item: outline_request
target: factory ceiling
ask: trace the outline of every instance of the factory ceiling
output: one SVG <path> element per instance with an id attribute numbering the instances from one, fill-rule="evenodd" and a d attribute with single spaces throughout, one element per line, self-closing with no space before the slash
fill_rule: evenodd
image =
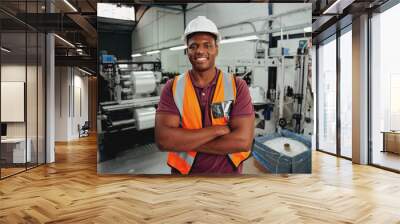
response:
<path id="1" fill-rule="evenodd" d="M 146 11 L 151 7 L 157 7 L 184 12 L 192 9 L 187 7 L 187 4 L 177 4 L 177 0 L 74 0 L 65 1 L 59 0 L 47 0 L 47 3 L 52 3 L 46 5 L 46 0 L 30 1 L 0 0 L 0 19 L 2 32 L 16 33 L 26 29 L 34 31 L 45 32 L 54 32 L 62 38 L 56 38 L 56 63 L 62 65 L 79 63 L 81 58 L 83 64 L 87 65 L 93 63 L 90 67 L 95 70 L 96 66 L 97 52 L 97 32 L 131 33 Z M 347 17 L 347 20 L 351 21 L 351 17 L 366 10 L 370 10 L 380 6 L 389 0 L 297 0 L 243 1 L 239 0 L 234 2 L 258 2 L 281 3 L 285 2 L 300 3 L 312 3 L 313 17 L 313 38 L 316 40 L 334 26 L 340 20 Z M 108 3 L 117 3 L 133 5 L 135 8 L 135 15 L 136 21 L 129 21 L 123 22 L 105 18 L 97 18 L 97 2 Z M 197 7 L 206 2 L 216 2 L 215 1 L 203 1 L 193 7 Z M 228 0 L 219 2 L 233 2 Z M 98 23 L 100 28 L 97 27 Z"/>

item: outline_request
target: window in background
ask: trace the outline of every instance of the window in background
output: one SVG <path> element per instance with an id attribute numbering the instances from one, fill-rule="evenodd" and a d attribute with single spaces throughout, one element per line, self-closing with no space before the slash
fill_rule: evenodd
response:
<path id="1" fill-rule="evenodd" d="M 0 36 L 1 54 L 0 63 L 1 73 L 0 80 L 2 85 L 0 85 L 2 97 L 7 96 L 7 100 L 13 96 L 10 106 L 4 106 L 5 102 L 3 99 L 0 108 L 1 114 L 9 115 L 1 118 L 2 125 L 6 124 L 7 133 L 2 133 L 2 139 L 0 149 L 0 178 L 4 178 L 41 164 L 45 163 L 45 62 L 46 56 L 45 47 L 46 41 L 45 34 L 5 14 L 0 11 Z M 24 17 L 24 13 L 43 13 L 45 10 L 45 0 L 38 1 L 10 1 L 4 5 L 19 7 L 20 12 L 20 16 Z M 2 88 L 4 86 L 12 86 L 12 89 Z"/>
<path id="2" fill-rule="evenodd" d="M 340 40 L 340 123 L 340 140 L 340 154 L 345 157 L 352 158 L 352 34 L 351 27 L 348 27 L 351 29 L 341 35 Z"/>
<path id="3" fill-rule="evenodd" d="M 336 49 L 336 37 L 332 36 L 327 42 L 320 45 L 318 49 L 318 109 L 318 134 L 317 138 L 318 144 L 318 149 L 327 152 L 336 154 L 336 129 L 337 131 L 336 122 Z"/>
<path id="4" fill-rule="evenodd" d="M 0 107 L 2 115 L 1 122 L 7 124 L 7 132 L 6 139 L 1 139 L 1 164 L 1 178 L 3 178 L 26 170 L 26 161 L 30 162 L 31 156 L 31 152 L 30 141 L 27 142 L 26 133 L 27 126 L 25 115 L 26 109 L 25 100 L 26 92 L 27 57 L 26 32 L 2 32 L 1 37 L 1 46 L 10 50 L 6 51 L 1 51 L 1 87 L 2 95 L 15 95 L 17 100 L 14 105 L 10 102 L 13 106 L 17 105 L 16 110 L 23 113 L 17 113 L 5 104 L 3 101 Z M 4 86 L 11 86 L 11 88 L 7 88 Z M 20 116 L 13 116 L 17 114 Z"/>
<path id="5" fill-rule="evenodd" d="M 373 164 L 396 170 L 400 170 L 400 149 L 398 153 L 392 152 L 400 148 L 400 133 L 391 133 L 391 131 L 400 129 L 400 107 L 399 103 L 400 91 L 400 65 L 398 57 L 400 50 L 400 44 L 398 40 L 398 31 L 392 28 L 397 26 L 398 21 L 400 21 L 400 4 L 397 5 L 379 14 L 374 15 L 371 20 L 372 37 L 371 38 L 372 42 L 371 57 L 372 62 L 371 87 L 371 123 L 372 157 Z M 389 138 L 385 139 L 383 132 L 387 132 Z M 394 150 L 387 149 L 390 145 Z"/>

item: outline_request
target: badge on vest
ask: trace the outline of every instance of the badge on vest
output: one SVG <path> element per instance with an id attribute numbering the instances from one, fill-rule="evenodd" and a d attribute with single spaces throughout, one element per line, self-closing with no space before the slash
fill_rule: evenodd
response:
<path id="1" fill-rule="evenodd" d="M 211 104 L 211 110 L 213 118 L 224 118 L 228 120 L 229 120 L 230 110 L 231 112 L 233 100 L 228 100 L 230 101 L 225 101 Z"/>

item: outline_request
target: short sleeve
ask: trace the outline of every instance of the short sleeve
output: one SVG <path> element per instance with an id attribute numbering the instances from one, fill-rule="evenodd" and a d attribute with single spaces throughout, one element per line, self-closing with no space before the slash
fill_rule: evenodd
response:
<path id="1" fill-rule="evenodd" d="M 236 90 L 237 88 L 236 100 L 235 104 L 233 106 L 231 113 L 231 117 L 240 116 L 247 116 L 254 115 L 254 109 L 248 86 L 247 85 L 245 81 L 239 78 L 236 78 Z"/>
<path id="2" fill-rule="evenodd" d="M 168 113 L 175 114 L 179 116 L 180 114 L 178 109 L 175 103 L 173 96 L 172 89 L 173 79 L 170 80 L 169 79 L 163 88 L 158 105 L 156 113 Z"/>

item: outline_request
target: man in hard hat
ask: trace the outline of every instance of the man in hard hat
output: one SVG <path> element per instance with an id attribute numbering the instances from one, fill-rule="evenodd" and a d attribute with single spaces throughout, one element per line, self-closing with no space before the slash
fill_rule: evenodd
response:
<path id="1" fill-rule="evenodd" d="M 183 38 L 187 47 L 187 53 L 192 69 L 172 80 L 168 81 L 162 92 L 156 115 L 155 136 L 159 150 L 168 152 L 167 164 L 171 167 L 171 174 L 197 174 L 206 173 L 229 174 L 242 172 L 242 164 L 250 155 L 253 140 L 254 124 L 254 112 L 248 88 L 245 81 L 223 72 L 215 66 L 215 60 L 218 53 L 218 45 L 221 38 L 216 25 L 210 20 L 203 16 L 199 16 L 190 22 L 185 30 Z"/>

